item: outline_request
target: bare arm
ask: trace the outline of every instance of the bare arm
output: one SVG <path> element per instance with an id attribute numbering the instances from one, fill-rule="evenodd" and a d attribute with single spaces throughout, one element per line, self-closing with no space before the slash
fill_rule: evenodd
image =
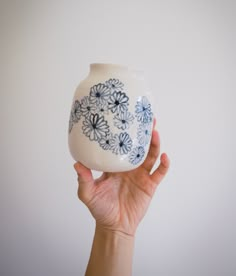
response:
<path id="1" fill-rule="evenodd" d="M 96 227 L 92 249 L 90 259 L 87 267 L 86 276 L 101 275 L 108 276 L 132 275 L 132 262 L 134 243 L 134 236 L 128 236 L 125 234 L 113 231 L 102 229 L 100 227 Z"/>
<path id="2" fill-rule="evenodd" d="M 86 204 L 96 221 L 96 226 L 92 249 L 86 273 L 86 276 L 132 276 L 132 261 L 135 235 L 136 229 L 146 212 L 157 187 L 167 172 L 169 167 L 169 160 L 166 154 L 161 154 L 161 161 L 157 169 L 152 174 L 151 171 L 159 155 L 160 149 L 160 140 L 157 131 L 153 130 L 151 143 L 148 155 L 146 159 L 142 165 L 136 169 L 128 172 L 116 173 L 105 173 L 98 179 L 94 180 L 91 171 L 79 163 L 74 164 L 78 175 L 79 186 L 78 193 L 79 198 Z"/>

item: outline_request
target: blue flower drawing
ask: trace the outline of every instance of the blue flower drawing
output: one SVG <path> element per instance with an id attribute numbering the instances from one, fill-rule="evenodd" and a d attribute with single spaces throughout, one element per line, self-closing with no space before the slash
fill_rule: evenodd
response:
<path id="1" fill-rule="evenodd" d="M 130 124 L 132 124 L 134 119 L 134 117 L 130 112 L 126 111 L 125 112 L 116 114 L 114 117 L 114 125 L 119 129 L 120 129 L 124 130 L 129 128 Z"/>
<path id="2" fill-rule="evenodd" d="M 100 114 L 101 115 L 108 115 L 109 113 L 108 106 L 105 104 L 99 104 L 101 105 L 97 105 L 96 108 L 96 113 Z"/>
<path id="3" fill-rule="evenodd" d="M 70 133 L 72 129 L 74 124 L 78 122 L 80 120 L 81 114 L 81 106 L 79 101 L 77 100 L 76 100 L 73 105 L 72 108 L 70 115 L 69 124 L 69 131 Z"/>
<path id="4" fill-rule="evenodd" d="M 99 140 L 106 135 L 109 131 L 109 127 L 107 123 L 108 122 L 104 120 L 104 116 L 99 116 L 99 114 L 91 114 L 89 117 L 85 118 L 85 121 L 83 121 L 83 125 L 82 130 L 83 128 L 83 133 L 92 141 L 97 141 Z"/>
<path id="5" fill-rule="evenodd" d="M 69 130 L 68 128 L 69 134 L 72 130 L 73 126 L 74 123 L 73 122 L 74 119 L 73 118 L 73 112 L 70 113 L 69 126 Z"/>
<path id="6" fill-rule="evenodd" d="M 80 103 L 77 99 L 74 103 L 74 105 L 72 109 L 73 114 L 73 118 L 75 123 L 78 122 L 81 116 L 81 108 Z"/>
<path id="7" fill-rule="evenodd" d="M 141 160 L 142 160 L 145 153 L 144 148 L 141 146 L 137 146 L 139 147 L 135 147 L 131 152 L 129 155 L 129 159 L 130 163 L 133 163 L 131 164 L 135 165 L 141 162 Z"/>
<path id="8" fill-rule="evenodd" d="M 153 114 L 151 110 L 151 105 L 148 100 L 145 96 L 143 96 L 140 101 L 138 101 L 135 107 L 136 116 L 138 121 L 144 123 L 148 123 L 152 121 L 153 115 Z"/>
<path id="9" fill-rule="evenodd" d="M 152 130 L 152 124 L 148 123 L 144 124 L 139 125 L 139 127 L 137 133 L 137 138 L 140 145 L 145 146 L 148 144 L 151 138 Z"/>
<path id="10" fill-rule="evenodd" d="M 81 103 L 81 111 L 82 115 L 86 117 L 90 115 L 91 113 L 95 113 L 96 111 L 96 105 L 95 105 L 90 102 L 90 98 L 88 96 L 84 96 L 86 97 L 82 98 Z"/>
<path id="11" fill-rule="evenodd" d="M 112 133 L 108 133 L 106 136 L 102 137 L 99 141 L 100 146 L 105 150 L 110 150 L 111 148 L 111 142 L 113 138 L 113 137 Z"/>
<path id="12" fill-rule="evenodd" d="M 128 108 L 128 102 L 129 98 L 127 97 L 125 93 L 119 92 L 114 92 L 110 97 L 108 101 L 108 106 L 110 110 L 114 113 L 116 113 L 125 112 Z"/>
<path id="13" fill-rule="evenodd" d="M 80 99 L 76 99 L 73 103 L 71 110 L 69 121 L 69 132 L 70 134 L 75 124 L 81 121 L 83 134 L 91 141 L 95 141 L 103 149 L 117 155 L 126 155 L 124 158 L 134 165 L 139 164 L 142 160 L 145 154 L 145 148 L 149 143 L 151 138 L 153 114 L 151 108 L 151 104 L 145 96 L 139 98 L 135 105 L 130 109 L 135 109 L 133 113 L 130 112 L 129 107 L 129 98 L 125 92 L 124 85 L 119 79 L 111 78 L 102 83 L 98 83 L 94 85 L 89 89 L 88 94 L 84 96 Z M 131 129 L 133 133 L 133 126 L 134 122 L 139 125 L 136 135 L 138 135 L 131 138 L 127 130 Z M 112 127 L 117 129 L 112 133 L 111 131 Z M 108 126 L 113 123 L 113 126 Z M 132 139 L 134 139 L 135 145 Z"/>
<path id="14" fill-rule="evenodd" d="M 132 146 L 132 141 L 128 133 L 124 132 L 123 132 L 119 134 L 115 134 L 111 142 L 111 148 L 113 153 L 122 155 L 125 154 L 126 154 L 131 150 Z"/>
<path id="15" fill-rule="evenodd" d="M 110 89 L 105 85 L 101 83 L 98 84 L 93 86 L 90 90 L 90 100 L 92 104 L 97 104 L 99 105 L 103 104 L 102 105 L 106 104 L 108 99 L 110 95 Z"/>
<path id="16" fill-rule="evenodd" d="M 116 92 L 123 91 L 124 84 L 117 79 L 116 79 L 112 78 L 114 79 L 109 79 L 109 80 L 105 82 L 105 85 L 109 88 L 111 92 Z"/>

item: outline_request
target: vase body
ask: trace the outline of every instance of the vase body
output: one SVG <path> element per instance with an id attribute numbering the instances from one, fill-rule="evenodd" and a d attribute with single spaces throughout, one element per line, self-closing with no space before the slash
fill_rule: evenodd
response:
<path id="1" fill-rule="evenodd" d="M 75 161 L 79 161 L 87 167 L 94 170 L 109 172 L 118 172 L 131 170 L 141 165 L 145 159 L 149 149 L 151 137 L 153 121 L 153 113 L 150 101 L 144 83 L 141 72 L 135 72 L 124 66 L 112 64 L 91 64 L 89 74 L 79 85 L 75 92 L 70 115 L 69 126 L 68 140 L 70 152 Z"/>

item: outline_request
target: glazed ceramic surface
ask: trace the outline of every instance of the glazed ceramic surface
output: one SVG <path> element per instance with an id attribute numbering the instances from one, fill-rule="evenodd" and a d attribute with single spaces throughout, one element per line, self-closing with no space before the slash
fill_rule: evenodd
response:
<path id="1" fill-rule="evenodd" d="M 153 114 L 152 108 L 145 89 L 141 74 L 131 70 L 125 66 L 110 64 L 91 64 L 89 76 L 79 84 L 74 96 L 70 115 L 68 137 L 69 147 L 71 154 L 75 161 L 79 161 L 90 169 L 108 172 L 126 171 L 134 169 L 143 163 L 146 157 L 150 143 L 152 130 Z"/>

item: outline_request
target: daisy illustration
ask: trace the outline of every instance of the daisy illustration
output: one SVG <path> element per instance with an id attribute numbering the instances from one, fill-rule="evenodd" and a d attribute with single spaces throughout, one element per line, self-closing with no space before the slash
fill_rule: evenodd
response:
<path id="1" fill-rule="evenodd" d="M 125 93 L 119 92 L 114 92 L 110 97 L 108 101 L 108 107 L 113 113 L 117 113 L 124 112 L 128 109 L 128 102 L 129 98 L 127 97 Z"/>
<path id="2" fill-rule="evenodd" d="M 124 84 L 120 81 L 117 79 L 112 78 L 114 79 L 109 79 L 109 80 L 105 82 L 105 85 L 109 88 L 111 92 L 116 92 L 123 91 Z"/>
<path id="3" fill-rule="evenodd" d="M 83 128 L 82 126 L 83 132 L 91 141 L 97 141 L 99 140 L 106 135 L 109 131 L 109 127 L 107 123 L 108 122 L 104 120 L 104 116 L 99 116 L 99 114 L 92 114 L 88 117 L 84 119 L 86 120 L 83 122 Z"/>
<path id="4" fill-rule="evenodd" d="M 113 153 L 118 154 L 122 154 L 120 155 L 126 154 L 131 150 L 132 146 L 132 141 L 128 133 L 124 132 L 123 132 L 119 134 L 115 134 L 111 142 L 111 148 Z"/>
<path id="5" fill-rule="evenodd" d="M 72 108 L 70 115 L 69 124 L 69 133 L 70 133 L 73 127 L 73 125 L 79 121 L 81 116 L 81 106 L 78 100 L 76 100 L 73 105 Z"/>
<path id="6" fill-rule="evenodd" d="M 81 103 L 81 111 L 82 115 L 86 117 L 90 115 L 91 113 L 95 113 L 96 111 L 96 105 L 95 105 L 90 102 L 90 98 L 88 96 L 84 96 L 86 97 L 82 98 Z"/>
<path id="7" fill-rule="evenodd" d="M 93 86 L 90 91 L 90 100 L 92 104 L 102 104 L 102 105 L 106 104 L 108 99 L 110 95 L 110 89 L 108 87 L 101 83 L 98 84 Z"/>
<path id="8" fill-rule="evenodd" d="M 72 111 L 71 111 L 70 115 L 69 124 L 69 130 L 68 128 L 69 134 L 71 132 L 74 124 L 74 115 Z"/>
<path id="9" fill-rule="evenodd" d="M 102 137 L 99 141 L 100 146 L 105 150 L 110 150 L 111 148 L 111 142 L 113 138 L 113 135 L 110 133 L 106 134 L 108 135 Z"/>
<path id="10" fill-rule="evenodd" d="M 152 131 L 152 124 L 148 123 L 146 124 L 141 124 L 138 129 L 137 134 L 138 141 L 140 145 L 145 146 L 149 143 L 151 137 Z"/>
<path id="11" fill-rule="evenodd" d="M 73 116 L 72 116 L 74 123 L 78 122 L 79 118 L 80 120 L 81 114 L 81 106 L 79 101 L 77 99 L 74 103 L 72 110 L 72 112 Z"/>
<path id="12" fill-rule="evenodd" d="M 129 128 L 130 124 L 132 124 L 133 123 L 134 117 L 130 112 L 126 111 L 123 113 L 118 113 L 118 114 L 114 116 L 114 125 L 119 129 L 125 130 L 125 129 Z"/>
<path id="13" fill-rule="evenodd" d="M 136 116 L 138 121 L 144 123 L 148 123 L 152 121 L 153 114 L 151 110 L 151 105 L 148 100 L 145 96 L 143 96 L 140 101 L 138 101 L 135 107 Z"/>
<path id="14" fill-rule="evenodd" d="M 141 146 L 137 146 L 139 147 L 135 147 L 131 152 L 129 155 L 129 159 L 130 163 L 132 163 L 134 165 L 139 164 L 137 163 L 141 162 L 142 159 L 145 153 L 144 148 Z"/>
<path id="15" fill-rule="evenodd" d="M 97 105 L 96 108 L 96 113 L 100 114 L 101 115 L 108 115 L 109 113 L 108 106 L 105 104 L 99 104 L 101 105 Z"/>

